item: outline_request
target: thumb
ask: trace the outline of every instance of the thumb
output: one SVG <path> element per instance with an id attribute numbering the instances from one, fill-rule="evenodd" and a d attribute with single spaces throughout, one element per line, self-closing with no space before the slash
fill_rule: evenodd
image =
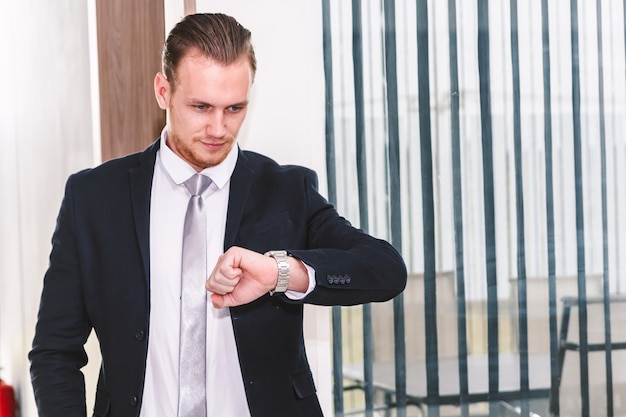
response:
<path id="1" fill-rule="evenodd" d="M 219 309 L 224 307 L 225 305 L 225 300 L 223 295 L 221 295 L 213 293 L 210 297 L 214 308 Z"/>
<path id="2" fill-rule="evenodd" d="M 226 307 L 230 307 L 235 305 L 235 299 L 233 298 L 231 292 L 227 294 L 222 295 L 216 294 L 212 294 L 211 296 L 211 300 L 213 304 L 214 308 L 218 309 Z"/>

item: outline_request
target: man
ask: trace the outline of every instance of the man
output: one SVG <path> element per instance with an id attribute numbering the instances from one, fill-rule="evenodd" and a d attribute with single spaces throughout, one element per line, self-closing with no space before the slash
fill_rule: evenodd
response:
<path id="1" fill-rule="evenodd" d="M 32 380 L 40 416 L 85 416 L 85 388 L 81 368 L 87 360 L 83 346 L 93 328 L 100 343 L 102 362 L 94 410 L 94 416 L 162 416 L 289 417 L 322 415 L 304 348 L 302 321 L 303 304 L 346 305 L 388 300 L 403 291 L 407 272 L 400 255 L 388 244 L 352 227 L 317 191 L 316 174 L 302 167 L 282 166 L 259 154 L 239 150 L 235 139 L 245 116 L 256 63 L 249 32 L 230 17 L 219 14 L 199 14 L 185 17 L 169 34 L 163 51 L 163 72 L 155 76 L 155 93 L 159 106 L 166 110 L 167 123 L 160 138 L 143 152 L 115 160 L 70 176 L 55 229 L 49 268 L 45 277 L 36 332 L 30 357 Z M 198 284 L 186 286 L 186 264 L 198 260 L 209 266 Z M 199 294 L 201 314 L 187 314 L 187 294 Z M 206 190 L 190 191 L 188 181 L 211 183 Z M 199 214 L 202 227 L 187 226 L 187 219 Z M 207 234 L 189 244 L 188 236 L 206 228 Z M 187 352 L 187 345 L 200 339 L 202 345 Z M 203 246 L 191 256 L 192 247 L 201 241 Z M 201 318 L 202 325 L 187 323 Z"/>

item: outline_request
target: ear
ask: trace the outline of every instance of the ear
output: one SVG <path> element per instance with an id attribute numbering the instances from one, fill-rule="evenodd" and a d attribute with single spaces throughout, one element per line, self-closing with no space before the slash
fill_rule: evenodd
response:
<path id="1" fill-rule="evenodd" d="M 155 77 L 154 84 L 155 96 L 159 106 L 161 109 L 166 110 L 168 107 L 170 98 L 171 88 L 169 81 L 166 78 L 163 73 L 158 72 Z"/>

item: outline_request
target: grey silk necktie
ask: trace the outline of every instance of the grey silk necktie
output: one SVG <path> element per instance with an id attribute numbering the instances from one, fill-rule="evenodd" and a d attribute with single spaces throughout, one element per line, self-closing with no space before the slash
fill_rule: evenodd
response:
<path id="1" fill-rule="evenodd" d="M 191 195 L 187 209 L 184 225 L 182 252 L 182 288 L 180 334 L 179 417 L 206 417 L 206 302 L 207 294 L 204 285 L 207 278 L 206 243 L 206 216 L 201 195 L 211 183 L 211 179 L 200 174 L 196 174 L 184 183 Z"/>

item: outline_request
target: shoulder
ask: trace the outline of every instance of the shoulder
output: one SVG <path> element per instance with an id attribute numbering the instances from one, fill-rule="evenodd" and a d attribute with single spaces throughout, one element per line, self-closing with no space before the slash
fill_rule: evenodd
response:
<path id="1" fill-rule="evenodd" d="M 129 180 L 129 176 L 135 172 L 143 173 L 146 181 L 151 181 L 158 148 L 158 140 L 144 151 L 131 154 L 104 162 L 95 167 L 82 170 L 70 175 L 67 182 L 67 186 L 76 189 L 98 190 L 102 192 L 112 189 L 118 190 L 122 187 L 128 186 Z"/>
<path id="2" fill-rule="evenodd" d="M 286 165 L 282 165 L 271 158 L 261 154 L 251 151 L 240 151 L 238 164 L 241 163 L 257 178 L 262 181 L 273 181 L 277 180 L 284 181 L 312 181 L 317 185 L 317 175 L 315 171 L 309 168 L 303 166 L 290 164 Z"/>
<path id="3" fill-rule="evenodd" d="M 125 174 L 128 170 L 140 168 L 146 168 L 153 169 L 154 164 L 156 159 L 156 155 L 159 149 L 159 139 L 143 151 L 134 153 L 107 161 L 94 168 L 83 171 L 83 175 L 106 176 L 120 174 Z"/>

